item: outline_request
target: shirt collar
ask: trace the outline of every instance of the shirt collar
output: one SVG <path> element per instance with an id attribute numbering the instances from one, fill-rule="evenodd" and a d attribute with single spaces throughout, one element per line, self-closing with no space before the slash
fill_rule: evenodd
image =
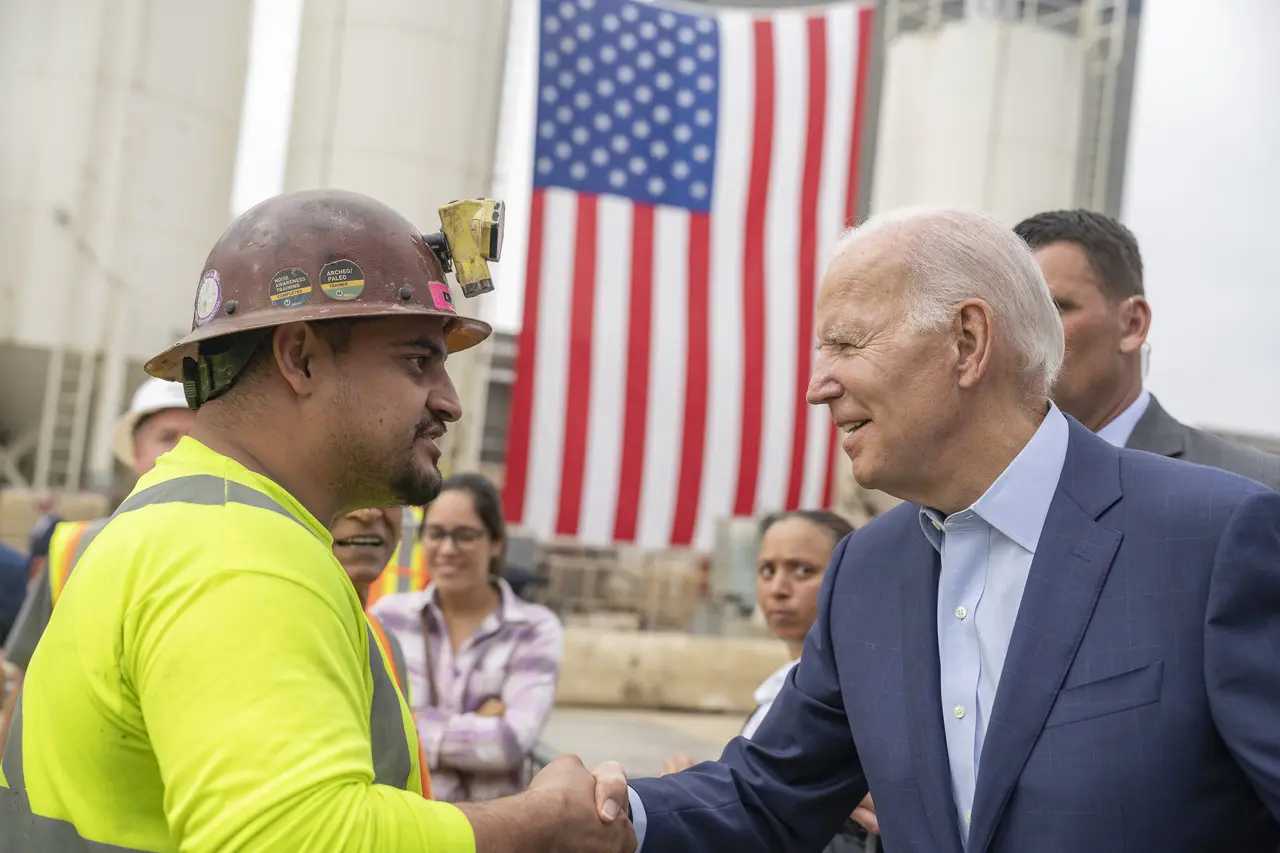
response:
<path id="1" fill-rule="evenodd" d="M 504 578 L 495 578 L 500 594 L 500 606 L 489 618 L 499 623 L 528 623 L 534 621 L 530 605 L 514 593 L 509 583 Z M 434 581 L 418 594 L 419 598 L 418 609 L 427 608 L 434 618 L 438 619 L 442 616 L 436 597 L 436 587 Z"/>
<path id="2" fill-rule="evenodd" d="M 1151 396 L 1148 390 L 1143 388 L 1137 398 L 1122 412 L 1110 422 L 1097 431 L 1097 435 L 1116 447 L 1125 447 L 1135 427 L 1148 408 Z"/>
<path id="3" fill-rule="evenodd" d="M 940 553 L 946 524 L 949 519 L 962 520 L 976 516 L 1027 551 L 1034 553 L 1065 462 L 1069 433 L 1067 421 L 1058 408 L 1050 402 L 1048 413 L 1029 442 L 980 498 L 966 510 L 948 517 L 931 508 L 922 507 L 920 514 L 921 526 L 930 542 Z"/>

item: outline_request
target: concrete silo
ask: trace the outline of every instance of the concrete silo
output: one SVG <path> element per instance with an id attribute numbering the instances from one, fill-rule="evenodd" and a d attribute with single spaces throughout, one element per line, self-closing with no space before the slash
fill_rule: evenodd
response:
<path id="1" fill-rule="evenodd" d="M 358 0 L 306 0 L 302 19 L 285 189 L 334 187 L 365 193 L 393 206 L 425 232 L 439 230 L 438 206 L 455 199 L 492 194 L 496 141 L 503 125 L 500 111 L 511 0 Z M 461 393 L 465 417 L 450 431 L 449 459 L 454 465 L 473 466 L 479 457 L 490 347 L 482 346 L 450 358 L 450 371 Z M 521 261 L 513 256 L 495 267 L 496 292 L 470 301 L 455 293 L 463 312 L 490 317 L 488 301 L 502 298 L 504 268 Z"/>
<path id="2" fill-rule="evenodd" d="M 185 0 L 161 4 L 132 0 L 42 0 L 0 3 L 0 112 L 9 120 L 0 165 L 0 482 L 75 490 L 86 482 L 104 486 L 111 477 L 110 426 L 142 376 L 137 367 L 188 328 L 195 283 L 210 245 L 227 224 L 247 59 L 252 0 Z"/>

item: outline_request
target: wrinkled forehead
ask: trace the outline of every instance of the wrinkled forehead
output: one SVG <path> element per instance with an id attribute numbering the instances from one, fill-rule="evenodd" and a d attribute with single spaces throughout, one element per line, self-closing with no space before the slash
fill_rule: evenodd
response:
<path id="1" fill-rule="evenodd" d="M 908 295 L 906 269 L 901 249 L 894 240 L 877 236 L 854 244 L 835 257 L 828 266 L 822 281 L 817 302 L 817 330 L 820 336 L 835 327 L 881 322 L 886 314 L 902 313 Z"/>

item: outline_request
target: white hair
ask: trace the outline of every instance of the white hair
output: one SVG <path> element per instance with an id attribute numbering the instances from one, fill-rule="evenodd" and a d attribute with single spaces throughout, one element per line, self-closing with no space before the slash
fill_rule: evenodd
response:
<path id="1" fill-rule="evenodd" d="M 910 207 L 880 213 L 844 233 L 835 246 L 835 258 L 869 237 L 892 231 L 904 234 L 902 260 L 912 289 L 906 321 L 911 330 L 924 333 L 941 330 L 953 322 L 957 307 L 965 300 L 978 298 L 988 304 L 1003 334 L 1021 357 L 1021 371 L 1031 389 L 1047 395 L 1062 365 L 1065 350 L 1062 320 L 1031 249 L 1014 231 L 990 215 L 966 209 Z"/>

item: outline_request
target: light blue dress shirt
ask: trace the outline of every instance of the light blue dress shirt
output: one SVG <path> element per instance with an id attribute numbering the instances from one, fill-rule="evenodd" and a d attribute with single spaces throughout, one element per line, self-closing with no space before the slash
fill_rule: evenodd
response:
<path id="1" fill-rule="evenodd" d="M 1150 401 L 1150 393 L 1144 387 L 1133 403 L 1109 423 L 1097 431 L 1097 435 L 1116 447 L 1125 447 L 1136 425 L 1147 409 Z"/>
<path id="2" fill-rule="evenodd" d="M 941 555 L 937 613 L 941 698 L 954 797 L 962 837 L 966 842 L 984 740 L 1017 615 L 1039 538 L 1065 461 L 1069 433 L 1066 418 L 1053 405 L 1034 436 L 987 491 L 967 509 L 945 517 L 933 509 L 921 509 L 921 522 L 926 536 Z"/>
<path id="3" fill-rule="evenodd" d="M 941 693 L 954 799 L 962 835 L 966 842 L 983 742 L 1017 614 L 1040 535 L 1065 462 L 1069 432 L 1066 417 L 1051 403 L 1047 416 L 1028 443 L 984 494 L 970 508 L 946 517 L 931 509 L 921 509 L 921 523 L 927 537 L 942 556 L 937 608 Z M 629 801 L 638 841 L 642 849 L 648 819 L 639 795 L 629 788 Z"/>

